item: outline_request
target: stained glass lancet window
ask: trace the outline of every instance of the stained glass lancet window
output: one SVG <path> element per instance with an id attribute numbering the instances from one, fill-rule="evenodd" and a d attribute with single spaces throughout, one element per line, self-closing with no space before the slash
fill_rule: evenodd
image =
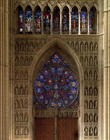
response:
<path id="1" fill-rule="evenodd" d="M 56 33 L 60 33 L 60 9 L 57 7 L 55 7 L 53 13 L 53 32 Z"/>
<path id="2" fill-rule="evenodd" d="M 62 15 L 63 13 L 62 18 L 63 18 L 62 21 L 62 29 L 63 33 L 68 33 L 69 31 L 69 11 L 68 7 L 64 7 L 63 10 Z"/>
<path id="3" fill-rule="evenodd" d="M 38 105 L 37 106 L 38 109 L 55 108 L 66 108 L 73 109 L 78 107 L 79 103 L 79 84 L 77 76 L 75 75 L 71 69 L 69 64 L 66 64 L 62 56 L 55 52 L 43 66 L 41 70 L 38 74 L 34 82 L 34 97 L 33 95 L 34 103 Z"/>
<path id="4" fill-rule="evenodd" d="M 81 33 L 87 33 L 87 8 L 85 7 L 84 6 L 81 10 Z"/>
<path id="5" fill-rule="evenodd" d="M 18 6 L 17 11 L 17 15 L 18 19 L 17 20 L 18 24 L 17 28 L 18 26 L 17 31 L 19 33 L 23 33 L 24 27 L 24 20 L 23 22 L 24 18 L 23 20 L 24 16 L 23 18 L 24 15 L 23 10 L 21 6 Z"/>
<path id="6" fill-rule="evenodd" d="M 72 29 L 72 33 L 78 33 L 78 8 L 77 7 L 73 7 L 71 15 L 71 23 Z"/>
<path id="7" fill-rule="evenodd" d="M 50 22 L 51 18 L 50 9 L 47 5 L 44 9 L 43 18 L 44 32 L 45 33 L 50 33 L 50 25 L 51 27 Z"/>
<path id="8" fill-rule="evenodd" d="M 25 12 L 25 32 L 28 33 L 32 33 L 33 26 L 32 17 L 32 10 L 30 6 L 27 6 Z"/>
<path id="9" fill-rule="evenodd" d="M 41 11 L 40 7 L 37 6 L 35 9 L 34 17 L 35 31 L 37 33 L 41 33 Z"/>
<path id="10" fill-rule="evenodd" d="M 93 7 L 90 9 L 89 18 L 89 27 L 90 33 L 96 33 L 97 29 L 97 12 L 95 7 Z"/>

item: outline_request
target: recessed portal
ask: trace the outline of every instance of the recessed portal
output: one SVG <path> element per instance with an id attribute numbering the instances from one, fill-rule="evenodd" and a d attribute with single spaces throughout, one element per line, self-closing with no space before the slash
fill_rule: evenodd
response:
<path id="1" fill-rule="evenodd" d="M 34 81 L 33 91 L 34 91 L 33 95 L 34 109 L 34 140 L 78 140 L 78 124 L 79 104 L 79 81 L 76 64 L 73 61 L 73 65 L 70 60 L 69 62 L 68 56 L 66 60 L 66 55 L 57 53 L 58 52 L 54 52 L 46 61 L 44 64 L 40 65 L 41 69 L 39 69 L 39 70 Z"/>
<path id="2" fill-rule="evenodd" d="M 35 118 L 34 131 L 34 140 L 78 140 L 78 119 L 70 118 L 53 118 L 55 119 L 51 118 L 37 118 L 36 120 Z"/>

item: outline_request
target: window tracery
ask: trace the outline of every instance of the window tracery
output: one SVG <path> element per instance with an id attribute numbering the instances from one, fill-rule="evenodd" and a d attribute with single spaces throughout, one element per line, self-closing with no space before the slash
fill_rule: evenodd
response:
<path id="1" fill-rule="evenodd" d="M 17 15 L 18 19 L 17 24 L 17 29 L 18 33 L 23 33 L 24 27 L 24 23 L 23 19 L 24 21 L 24 16 L 22 7 L 20 6 L 18 6 L 17 11 Z"/>
<path id="2" fill-rule="evenodd" d="M 32 10 L 30 6 L 27 6 L 25 12 L 25 32 L 28 33 L 32 33 L 33 26 L 32 15 Z"/>
<path id="3" fill-rule="evenodd" d="M 68 33 L 69 29 L 69 11 L 68 7 L 64 7 L 63 9 L 62 16 L 63 20 L 62 21 L 62 29 L 63 33 Z"/>
<path id="4" fill-rule="evenodd" d="M 55 7 L 53 13 L 53 32 L 56 33 L 60 33 L 60 9 L 57 7 Z"/>
<path id="5" fill-rule="evenodd" d="M 87 8 L 86 7 L 82 7 L 81 12 L 81 33 L 87 33 Z"/>
<path id="6" fill-rule="evenodd" d="M 72 12 L 66 5 L 62 10 L 57 6 L 56 5 L 52 12 L 49 6 L 45 6 L 44 9 L 43 13 L 38 5 L 37 7 L 36 5 L 35 11 L 33 13 L 31 6 L 27 6 L 25 12 L 23 10 L 21 6 L 18 6 L 17 11 L 17 33 L 40 33 L 49 34 L 53 32 L 53 33 L 58 34 L 62 33 L 67 34 L 89 34 L 96 34 L 97 32 L 97 11 L 95 7 L 92 7 L 89 12 L 86 7 L 82 7 L 80 14 L 78 9 L 75 5 L 72 9 Z M 68 18 L 72 17 L 71 18 L 71 19 Z M 42 25 L 43 23 L 43 27 Z"/>
<path id="7" fill-rule="evenodd" d="M 89 29 L 91 34 L 96 33 L 96 29 L 97 21 L 97 12 L 95 7 L 92 7 L 90 10 L 89 16 L 90 16 L 89 18 L 90 22 L 89 20 L 90 25 L 89 23 Z"/>
<path id="8" fill-rule="evenodd" d="M 36 78 L 34 84 L 34 103 L 38 103 L 38 108 L 67 108 L 74 109 L 78 108 L 79 100 L 79 84 L 78 80 L 76 76 L 72 71 L 69 66 L 69 64 L 66 64 L 63 59 L 59 54 L 55 53 L 49 58 L 48 62 L 44 64 L 43 68 Z"/>
<path id="9" fill-rule="evenodd" d="M 36 33 L 41 33 L 41 11 L 40 7 L 37 6 L 35 10 L 34 18 L 35 30 Z"/>
<path id="10" fill-rule="evenodd" d="M 72 29 L 72 33 L 76 33 L 74 34 L 78 33 L 78 11 L 77 7 L 73 7 L 71 15 L 71 23 Z"/>
<path id="11" fill-rule="evenodd" d="M 50 33 L 50 22 L 51 18 L 50 9 L 47 5 L 44 9 L 43 18 L 44 32 L 45 33 Z"/>

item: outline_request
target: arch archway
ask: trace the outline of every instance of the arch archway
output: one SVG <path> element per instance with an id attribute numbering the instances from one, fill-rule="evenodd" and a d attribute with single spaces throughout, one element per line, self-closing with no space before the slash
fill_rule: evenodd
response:
<path id="1" fill-rule="evenodd" d="M 80 102 L 79 107 L 77 111 L 76 117 L 78 130 L 75 134 L 75 137 L 79 137 L 78 140 L 82 138 L 80 137 L 83 137 L 82 130 L 84 129 L 81 127 L 81 123 L 84 121 L 80 121 L 83 119 L 83 113 L 82 115 L 83 109 L 83 96 L 81 94 L 83 94 L 83 79 L 84 81 L 83 74 L 83 70 L 78 57 L 74 52 L 69 46 L 64 44 L 63 42 L 58 40 L 59 39 L 55 39 L 55 40 L 47 44 L 37 53 L 30 70 L 30 75 L 31 85 L 30 90 L 32 94 L 33 90 L 33 86 L 32 82 L 35 80 L 35 77 L 39 72 L 41 70 L 42 64 L 44 64 L 49 58 L 51 56 L 56 52 L 58 52 L 64 59 L 67 63 L 68 61 L 71 66 L 71 69 L 75 68 L 74 69 L 75 71 L 78 75 L 80 85 Z M 36 111 L 34 107 L 33 107 L 33 111 L 34 109 L 32 116 L 32 120 L 34 121 L 33 118 L 37 118 L 36 115 Z M 73 112 L 73 116 L 66 116 L 69 121 L 73 118 L 75 119 L 74 113 Z M 57 113 L 57 115 L 61 116 L 65 116 L 61 111 L 58 115 Z M 51 113 L 56 113 L 56 111 L 51 112 L 49 109 L 49 113 L 52 115 Z M 47 115 L 43 117 L 44 118 L 49 117 L 48 115 L 48 111 L 47 110 Z M 42 118 L 42 117 L 42 113 L 39 114 L 40 118 Z M 67 110 L 66 114 L 70 113 Z M 32 95 L 30 95 L 31 100 L 32 99 Z M 74 122 L 75 124 L 74 120 L 72 123 Z M 62 122 L 61 120 L 60 123 Z M 33 106 L 33 104 L 31 105 Z M 32 123 L 34 124 L 36 123 Z M 39 120 L 39 117 L 38 118 Z M 51 120 L 50 121 L 51 123 Z M 71 122 L 70 123 L 71 125 Z"/>

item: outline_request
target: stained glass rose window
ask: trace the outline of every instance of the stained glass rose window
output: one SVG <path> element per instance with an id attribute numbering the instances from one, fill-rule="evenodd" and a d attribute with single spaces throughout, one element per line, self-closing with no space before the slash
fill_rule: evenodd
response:
<path id="1" fill-rule="evenodd" d="M 63 57 L 56 53 L 55 52 L 43 66 L 41 70 L 38 74 L 34 82 L 34 102 L 38 104 L 39 108 L 73 108 L 76 106 L 78 106 L 79 100 L 79 83 L 77 79 L 77 78 L 73 72 L 70 67 L 70 65 L 65 63 Z"/>

